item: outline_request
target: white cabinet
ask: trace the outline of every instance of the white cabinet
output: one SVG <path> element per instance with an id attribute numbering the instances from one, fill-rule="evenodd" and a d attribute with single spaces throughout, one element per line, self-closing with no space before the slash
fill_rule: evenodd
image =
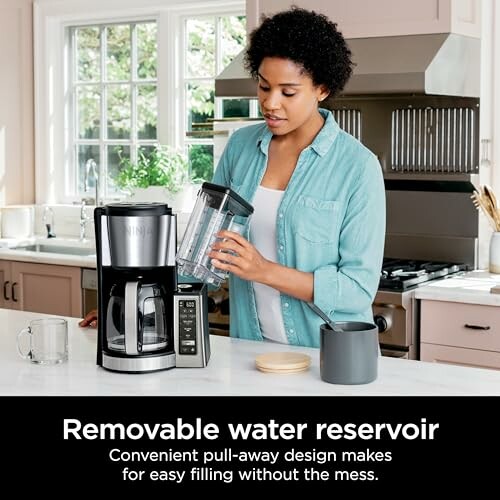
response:
<path id="1" fill-rule="evenodd" d="M 421 300 L 421 332 L 420 357 L 422 361 L 438 362 L 489 368 L 500 369 L 500 307 L 429 300 Z"/>
<path id="2" fill-rule="evenodd" d="M 12 261 L 0 261 L 0 307 L 20 310 L 75 317 L 82 317 L 81 269 L 77 267 L 41 264 Z"/>
<path id="3" fill-rule="evenodd" d="M 258 25 L 262 14 L 271 14 L 287 9 L 292 5 L 323 13 L 339 25 L 340 30 L 346 38 L 356 38 L 451 32 L 476 37 L 480 37 L 480 0 L 341 0 L 275 0 L 271 1 L 257 0 L 247 0 L 247 26 L 249 31 Z"/>
<path id="4" fill-rule="evenodd" d="M 0 205 L 27 203 L 34 203 L 34 139 L 33 124 L 34 118 L 33 95 L 33 0 L 1 0 L 0 5 L 0 31 L 1 35 L 0 52 L 0 66 L 2 70 L 0 81 L 0 176 L 2 180 L 0 188 Z"/>

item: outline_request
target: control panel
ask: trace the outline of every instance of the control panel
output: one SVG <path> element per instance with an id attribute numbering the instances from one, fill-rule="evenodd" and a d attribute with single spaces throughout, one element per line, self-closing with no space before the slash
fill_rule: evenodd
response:
<path id="1" fill-rule="evenodd" d="M 191 299 L 180 299 L 178 303 L 179 333 L 179 354 L 192 355 L 197 355 L 197 340 L 196 329 L 197 307 L 198 305 L 197 300 Z"/>

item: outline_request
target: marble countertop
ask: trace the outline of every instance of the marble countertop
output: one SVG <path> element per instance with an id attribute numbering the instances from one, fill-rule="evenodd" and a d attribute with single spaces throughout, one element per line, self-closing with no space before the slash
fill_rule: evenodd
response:
<path id="1" fill-rule="evenodd" d="M 366 385 L 349 386 L 329 384 L 321 381 L 319 374 L 319 350 L 310 348 L 285 346 L 268 342 L 255 342 L 211 335 L 212 356 L 207 368 L 180 368 L 148 374 L 125 374 L 109 372 L 95 365 L 96 351 L 96 331 L 77 327 L 78 318 L 68 318 L 69 330 L 69 360 L 65 363 L 53 366 L 36 365 L 20 358 L 16 348 L 16 336 L 18 331 L 27 326 L 30 320 L 46 316 L 41 314 L 0 309 L 0 395 L 69 395 L 73 396 L 146 395 L 157 396 L 180 395 L 201 395 L 205 396 L 226 395 L 323 395 L 327 396 L 350 395 L 500 395 L 500 371 L 381 357 L 379 364 L 379 375 L 376 381 Z M 312 365 L 308 371 L 294 374 L 273 374 L 259 372 L 255 367 L 255 356 L 264 352 L 287 350 L 302 352 L 311 355 Z"/>
<path id="2" fill-rule="evenodd" d="M 495 306 L 500 306 L 500 294 L 491 293 L 490 290 L 494 285 L 500 285 L 500 274 L 493 274 L 486 271 L 476 270 L 456 276 L 441 280 L 430 282 L 423 286 L 419 286 L 415 291 L 415 298 L 421 299 L 464 303 Z"/>

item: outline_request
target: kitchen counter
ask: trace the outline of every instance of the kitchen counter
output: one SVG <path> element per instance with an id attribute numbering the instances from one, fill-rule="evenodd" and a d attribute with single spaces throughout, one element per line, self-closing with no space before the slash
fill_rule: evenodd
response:
<path id="1" fill-rule="evenodd" d="M 496 306 L 500 306 L 500 294 L 494 294 L 490 292 L 491 286 L 500 285 L 500 274 L 493 274 L 486 271 L 476 270 L 442 280 L 433 281 L 417 288 L 415 292 L 415 298 L 419 299 L 443 301 Z"/>
<path id="2" fill-rule="evenodd" d="M 35 237 L 18 240 L 2 240 L 2 244 L 0 247 L 0 259 L 23 262 L 30 262 L 40 264 L 47 264 L 69 266 L 96 269 L 96 255 L 83 256 L 66 253 L 42 252 L 16 249 L 12 247 L 36 244 L 95 249 L 95 245 L 93 240 L 85 240 L 82 242 L 75 238 L 70 238 L 58 237 L 51 239 L 34 236 Z"/>
<path id="3" fill-rule="evenodd" d="M 19 330 L 27 326 L 30 320 L 45 316 L 41 314 L 0 309 L 0 395 L 65 395 L 69 396 L 146 395 L 157 396 L 180 395 L 201 395 L 205 396 L 226 395 L 327 395 L 500 395 L 500 371 L 495 371 L 382 357 L 379 364 L 379 377 L 371 384 L 355 386 L 334 385 L 322 382 L 319 376 L 319 350 L 310 348 L 285 346 L 269 342 L 255 342 L 211 335 L 212 356 L 207 368 L 191 369 L 181 368 L 141 375 L 113 373 L 95 365 L 97 334 L 95 330 L 78 328 L 78 318 L 67 318 L 69 327 L 69 361 L 61 365 L 49 366 L 36 365 L 20 358 L 16 348 L 16 335 Z M 265 352 L 285 350 L 307 353 L 313 359 L 309 371 L 293 374 L 270 374 L 257 371 L 254 362 L 256 355 Z"/>

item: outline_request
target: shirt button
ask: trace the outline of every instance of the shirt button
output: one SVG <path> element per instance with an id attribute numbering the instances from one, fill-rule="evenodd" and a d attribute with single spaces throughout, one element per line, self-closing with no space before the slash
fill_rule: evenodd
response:
<path id="1" fill-rule="evenodd" d="M 284 305 L 285 307 L 289 307 L 289 303 L 287 301 Z"/>
<path id="2" fill-rule="evenodd" d="M 293 329 L 289 329 L 289 333 L 293 334 L 294 332 L 294 330 Z"/>
<path id="3" fill-rule="evenodd" d="M 283 213 L 279 213 L 279 218 L 283 218 Z"/>
<path id="4" fill-rule="evenodd" d="M 282 245 L 280 245 L 280 250 L 283 250 L 284 248 L 284 246 Z"/>

